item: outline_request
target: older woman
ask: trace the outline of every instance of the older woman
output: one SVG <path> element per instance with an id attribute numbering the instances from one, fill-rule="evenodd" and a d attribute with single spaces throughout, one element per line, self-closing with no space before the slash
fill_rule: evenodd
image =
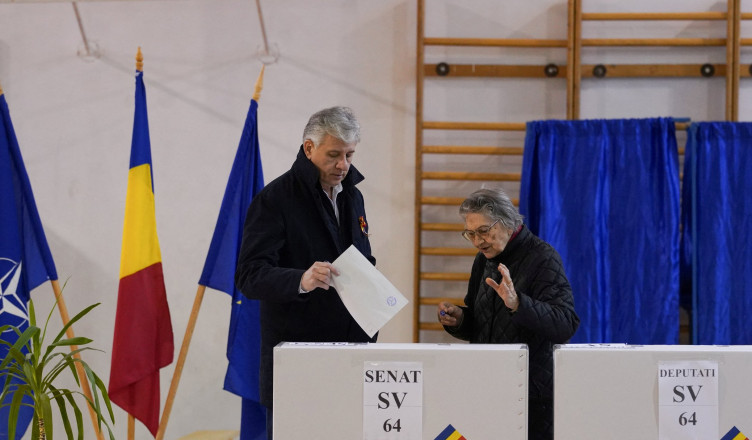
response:
<path id="1" fill-rule="evenodd" d="M 458 306 L 445 302 L 438 305 L 438 319 L 449 334 L 474 343 L 526 343 L 529 349 L 528 439 L 553 439 L 553 344 L 565 343 L 572 337 L 579 325 L 579 319 L 575 311 L 572 293 L 559 255 L 550 245 L 534 235 L 524 226 L 522 217 L 504 192 L 497 189 L 482 189 L 472 193 L 460 206 L 460 215 L 464 218 L 465 229 L 461 234 L 478 249 L 472 268 L 464 306 Z"/>

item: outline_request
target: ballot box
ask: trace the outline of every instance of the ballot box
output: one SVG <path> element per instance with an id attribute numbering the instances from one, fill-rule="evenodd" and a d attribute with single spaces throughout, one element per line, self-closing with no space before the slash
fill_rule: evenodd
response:
<path id="1" fill-rule="evenodd" d="M 752 346 L 644 346 L 616 344 L 592 345 L 575 344 L 556 346 L 554 354 L 554 432 L 556 440 L 605 439 L 713 440 L 746 438 L 752 435 Z"/>
<path id="2" fill-rule="evenodd" d="M 280 440 L 303 439 L 378 439 L 431 440 L 448 437 L 455 431 L 469 440 L 497 439 L 522 440 L 527 439 L 527 404 L 528 354 L 526 345 L 412 344 L 283 343 L 274 348 L 274 438 Z"/>

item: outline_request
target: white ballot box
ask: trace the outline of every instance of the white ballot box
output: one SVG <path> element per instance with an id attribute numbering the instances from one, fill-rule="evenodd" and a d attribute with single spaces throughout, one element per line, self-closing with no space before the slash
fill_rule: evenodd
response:
<path id="1" fill-rule="evenodd" d="M 554 352 L 554 436 L 556 440 L 606 439 L 704 440 L 736 439 L 739 432 L 750 438 L 752 431 L 752 346 L 639 346 L 606 344 L 600 345 L 573 344 L 558 346 Z"/>
<path id="2" fill-rule="evenodd" d="M 503 439 L 510 440 L 525 440 L 527 436 L 528 353 L 526 345 L 408 344 L 283 343 L 274 348 L 274 438 L 280 440 L 310 439 L 373 440 L 434 440 L 443 433 L 457 432 L 469 440 Z"/>

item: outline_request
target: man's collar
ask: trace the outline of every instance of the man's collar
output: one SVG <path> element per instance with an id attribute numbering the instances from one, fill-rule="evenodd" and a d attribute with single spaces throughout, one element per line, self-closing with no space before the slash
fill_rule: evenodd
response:
<path id="1" fill-rule="evenodd" d="M 315 185 L 319 183 L 320 176 L 319 171 L 315 164 L 312 163 L 304 153 L 303 147 L 301 144 L 295 163 L 293 164 L 293 168 L 298 170 L 297 172 L 301 174 L 306 184 Z M 346 177 L 340 184 L 344 186 L 342 188 L 356 185 L 364 180 L 364 176 L 360 173 L 354 165 L 351 165 Z"/>

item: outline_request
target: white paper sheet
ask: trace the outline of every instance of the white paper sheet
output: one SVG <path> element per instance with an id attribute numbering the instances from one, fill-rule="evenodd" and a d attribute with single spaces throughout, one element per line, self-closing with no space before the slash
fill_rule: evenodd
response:
<path id="1" fill-rule="evenodd" d="M 407 299 L 396 289 L 386 277 L 382 274 L 363 256 L 361 252 L 351 245 L 348 249 L 339 256 L 332 264 L 341 274 L 333 277 L 333 286 L 350 313 L 363 330 L 371 337 L 377 332 L 408 303 Z"/>

